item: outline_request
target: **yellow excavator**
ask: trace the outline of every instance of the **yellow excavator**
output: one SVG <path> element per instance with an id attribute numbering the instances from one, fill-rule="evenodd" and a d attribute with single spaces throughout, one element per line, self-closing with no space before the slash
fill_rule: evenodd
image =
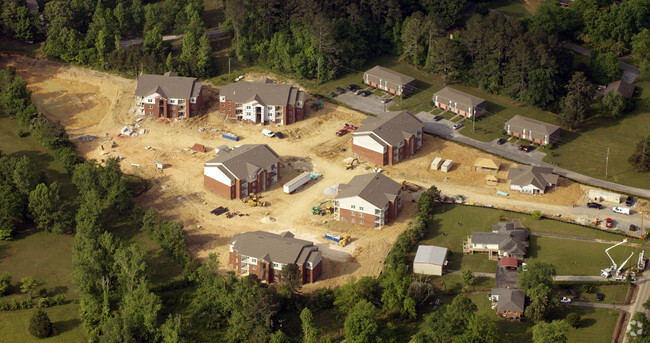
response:
<path id="1" fill-rule="evenodd" d="M 355 165 L 355 161 L 356 161 L 356 165 L 359 165 L 359 160 L 356 158 L 355 157 L 352 161 L 346 164 L 346 170 L 354 169 Z"/>

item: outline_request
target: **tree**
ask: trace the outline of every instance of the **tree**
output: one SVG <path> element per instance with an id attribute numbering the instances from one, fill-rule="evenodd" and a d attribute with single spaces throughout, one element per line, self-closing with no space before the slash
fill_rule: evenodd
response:
<path id="1" fill-rule="evenodd" d="M 591 93 L 593 89 L 593 85 L 588 81 L 584 73 L 580 72 L 574 73 L 566 88 L 568 92 L 566 97 L 562 106 L 562 111 L 558 119 L 564 125 L 571 130 L 578 127 L 584 119 L 589 106 Z"/>
<path id="2" fill-rule="evenodd" d="M 650 336 L 650 331 L 649 333 L 648 327 L 650 327 L 650 322 L 643 312 L 636 312 L 632 317 L 629 323 L 629 328 L 626 334 L 630 342 L 637 343 L 647 343 Z"/>
<path id="3" fill-rule="evenodd" d="M 600 84 L 605 84 L 615 80 L 621 76 L 622 72 L 620 68 L 620 63 L 616 55 L 612 52 L 602 53 L 593 50 L 590 57 L 590 68 L 593 79 Z"/>
<path id="4" fill-rule="evenodd" d="M 311 311 L 306 307 L 301 311 L 300 315 L 301 323 L 302 321 L 303 341 L 305 343 L 318 343 L 320 339 L 318 331 Z"/>
<path id="5" fill-rule="evenodd" d="M 138 245 L 133 244 L 128 247 L 117 249 L 114 256 L 115 264 L 115 268 L 117 271 L 119 284 L 124 288 L 125 292 L 133 292 L 139 283 L 143 282 L 146 268 L 146 264 L 144 260 L 145 253 Z"/>
<path id="6" fill-rule="evenodd" d="M 565 321 L 557 320 L 550 323 L 544 322 L 540 322 L 536 324 L 533 328 L 533 343 L 563 343 L 567 342 L 567 338 L 565 333 L 569 330 L 569 325 Z"/>
<path id="7" fill-rule="evenodd" d="M 442 74 L 444 83 L 446 85 L 449 78 L 454 79 L 458 77 L 464 61 L 464 54 L 458 42 L 459 41 L 451 40 L 446 36 L 445 36 L 434 39 L 431 43 L 425 69 L 433 73 Z"/>
<path id="8" fill-rule="evenodd" d="M 556 274 L 556 270 L 554 265 L 537 261 L 528 262 L 527 270 L 520 273 L 517 282 L 520 288 L 524 290 L 527 294 L 541 284 L 551 287 L 552 285 L 553 278 Z"/>
<path id="9" fill-rule="evenodd" d="M 527 293 L 531 301 L 530 305 L 526 307 L 525 314 L 526 317 L 534 322 L 538 322 L 546 320 L 558 306 L 559 302 L 555 293 L 552 288 L 545 284 L 539 284 Z"/>
<path id="10" fill-rule="evenodd" d="M 379 328 L 375 318 L 377 311 L 374 305 L 365 300 L 360 300 L 354 307 L 347 316 L 344 324 L 346 341 L 353 343 L 369 343 L 377 341 Z"/>
<path id="11" fill-rule="evenodd" d="M 22 278 L 21 279 L 21 284 L 20 288 L 22 293 L 28 293 L 31 297 L 32 293 L 37 285 L 37 282 L 31 277 L 24 277 Z"/>
<path id="12" fill-rule="evenodd" d="M 565 319 L 566 323 L 571 327 L 576 328 L 578 328 L 581 318 L 579 314 L 574 312 L 572 312 L 567 315 Z"/>
<path id="13" fill-rule="evenodd" d="M 634 36 L 633 36 L 631 44 L 632 49 L 632 53 L 638 57 L 646 60 L 650 60 L 650 30 L 644 27 L 644 29 Z"/>
<path id="14" fill-rule="evenodd" d="M 162 33 L 163 29 L 161 24 L 151 25 L 151 27 L 149 30 L 144 32 L 142 51 L 145 53 L 155 54 L 155 55 L 159 56 L 163 53 L 164 47 L 162 37 Z"/>
<path id="15" fill-rule="evenodd" d="M 52 333 L 52 324 L 46 312 L 39 308 L 33 314 L 30 320 L 29 327 L 29 332 L 34 336 L 38 338 L 44 338 L 49 337 Z"/>
<path id="16" fill-rule="evenodd" d="M 441 196 L 441 192 L 435 186 L 431 186 L 430 188 L 420 194 L 417 201 L 419 212 L 430 216 L 434 214 L 435 203 L 439 201 Z"/>
<path id="17" fill-rule="evenodd" d="M 543 216 L 540 210 L 535 210 L 531 213 L 531 217 L 536 220 L 540 220 L 544 217 Z"/>
<path id="18" fill-rule="evenodd" d="M 551 71 L 547 69 L 534 69 L 528 75 L 528 89 L 524 92 L 522 100 L 527 103 L 537 107 L 546 108 L 555 100 L 555 93 L 557 90 L 557 85 L 555 80 Z"/>
<path id="19" fill-rule="evenodd" d="M 10 286 L 11 280 L 11 275 L 7 272 L 3 272 L 0 276 L 0 296 L 2 296 L 6 294 L 7 293 Z"/>
<path id="20" fill-rule="evenodd" d="M 444 319 L 447 324 L 449 332 L 454 335 L 462 333 L 478 309 L 471 299 L 465 295 L 462 294 L 455 297 L 451 304 L 447 308 L 445 312 Z"/>
<path id="21" fill-rule="evenodd" d="M 45 184 L 41 183 L 29 194 L 29 203 L 28 205 L 30 213 L 39 229 L 46 230 L 51 232 L 60 233 L 70 230 L 72 224 L 69 211 L 65 202 L 61 199 L 60 192 L 60 188 L 57 182 L 53 182 L 49 187 Z"/>
<path id="22" fill-rule="evenodd" d="M 470 270 L 462 270 L 461 274 L 463 282 L 467 285 L 469 286 L 473 286 L 475 282 L 475 277 L 472 271 Z"/>
<path id="23" fill-rule="evenodd" d="M 290 341 L 288 337 L 280 330 L 274 332 L 270 337 L 269 343 L 290 343 Z"/>
<path id="24" fill-rule="evenodd" d="M 607 118 L 616 119 L 621 117 L 625 108 L 625 103 L 623 98 L 621 94 L 617 91 L 611 91 L 604 96 L 601 102 L 603 113 Z"/>
<path id="25" fill-rule="evenodd" d="M 486 314 L 475 314 L 468 323 L 467 327 L 462 335 L 461 334 L 455 342 L 462 343 L 495 343 L 499 341 L 499 336 L 495 322 L 491 317 Z"/>
<path id="26" fill-rule="evenodd" d="M 170 314 L 164 324 L 160 328 L 161 341 L 164 343 L 178 343 L 183 342 L 182 337 L 183 337 L 182 330 L 182 324 L 180 315 L 173 316 Z"/>
<path id="27" fill-rule="evenodd" d="M 282 278 L 281 283 L 281 289 L 283 289 L 290 298 L 296 291 L 298 291 L 302 286 L 302 279 L 300 269 L 296 264 L 288 264 L 283 267 L 281 274 Z"/>
<path id="28" fill-rule="evenodd" d="M 630 157 L 628 161 L 635 167 L 637 171 L 642 172 L 646 172 L 650 171 L 650 134 L 637 143 L 634 153 Z"/>
<path id="29" fill-rule="evenodd" d="M 29 157 L 23 156 L 16 163 L 13 175 L 13 180 L 15 185 L 18 190 L 24 194 L 28 194 L 35 188 L 36 184 L 36 176 L 33 170 L 37 170 Z"/>

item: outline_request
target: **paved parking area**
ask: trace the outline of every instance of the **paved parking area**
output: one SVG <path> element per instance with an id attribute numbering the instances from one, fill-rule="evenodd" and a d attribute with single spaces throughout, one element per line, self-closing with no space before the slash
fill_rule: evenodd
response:
<path id="1" fill-rule="evenodd" d="M 496 288 L 518 288 L 517 283 L 517 279 L 519 274 L 519 270 L 509 270 L 503 267 L 498 266 L 496 272 Z"/>
<path id="2" fill-rule="evenodd" d="M 372 94 L 365 97 L 360 95 L 356 95 L 352 92 L 346 90 L 346 93 L 337 95 L 336 99 L 348 105 L 354 109 L 373 114 L 378 114 L 383 113 L 386 109 L 392 105 L 392 102 L 383 105 L 380 101 L 382 98 L 376 95 Z M 372 90 L 371 88 L 367 90 Z"/>

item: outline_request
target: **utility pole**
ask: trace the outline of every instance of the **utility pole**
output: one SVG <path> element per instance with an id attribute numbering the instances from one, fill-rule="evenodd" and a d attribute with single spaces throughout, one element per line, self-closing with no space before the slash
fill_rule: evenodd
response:
<path id="1" fill-rule="evenodd" d="M 610 147 L 607 148 L 606 163 L 606 179 L 608 176 L 608 159 L 609 155 Z"/>

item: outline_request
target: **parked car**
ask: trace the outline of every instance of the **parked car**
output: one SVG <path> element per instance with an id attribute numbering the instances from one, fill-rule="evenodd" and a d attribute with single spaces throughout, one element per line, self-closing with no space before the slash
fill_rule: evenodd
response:
<path id="1" fill-rule="evenodd" d="M 346 134 L 347 132 L 348 134 L 348 130 L 346 129 L 341 129 L 337 131 L 336 134 L 338 136 L 342 136 Z"/>
<path id="2" fill-rule="evenodd" d="M 529 152 L 533 150 L 535 148 L 531 145 L 522 145 L 518 147 L 518 150 L 526 152 Z"/>
<path id="3" fill-rule="evenodd" d="M 634 202 L 634 198 L 630 196 L 628 196 L 625 202 L 626 205 L 631 207 Z"/>
<path id="4" fill-rule="evenodd" d="M 565 304 L 571 303 L 572 299 L 567 297 L 562 297 L 560 300 L 561 303 L 567 303 Z"/>
<path id="5" fill-rule="evenodd" d="M 452 126 L 454 130 L 458 130 L 463 127 L 463 124 L 457 123 L 459 124 L 455 124 Z"/>
<path id="6" fill-rule="evenodd" d="M 382 98 L 380 101 L 382 104 L 390 102 L 392 100 L 389 98 Z"/>
<path id="7" fill-rule="evenodd" d="M 276 132 L 275 135 L 277 137 L 280 139 L 283 139 L 285 137 L 283 133 L 281 132 Z"/>
<path id="8" fill-rule="evenodd" d="M 354 94 L 357 95 L 361 94 L 361 93 L 365 91 L 362 89 L 358 89 L 354 91 Z"/>
<path id="9" fill-rule="evenodd" d="M 507 141 L 506 139 L 502 138 L 498 140 L 497 143 L 498 145 L 502 145 L 506 143 Z"/>
<path id="10" fill-rule="evenodd" d="M 337 95 L 333 92 L 330 92 L 328 95 L 328 97 L 332 98 L 336 96 Z"/>
<path id="11" fill-rule="evenodd" d="M 363 96 L 365 97 L 370 96 L 368 95 L 373 94 L 369 91 L 364 91 L 366 90 L 362 91 L 358 94 Z"/>
<path id="12" fill-rule="evenodd" d="M 355 84 L 351 84 L 346 87 L 346 88 L 351 91 L 355 91 L 355 90 L 359 89 L 359 86 Z"/>
<path id="13" fill-rule="evenodd" d="M 342 87 L 337 87 L 336 90 L 339 94 L 344 94 L 346 92 L 345 89 L 341 88 Z"/>
<path id="14" fill-rule="evenodd" d="M 630 209 L 626 207 L 614 207 L 613 206 L 612 211 L 616 213 L 629 215 L 630 213 Z"/>
<path id="15" fill-rule="evenodd" d="M 443 117 L 439 115 L 437 115 L 432 119 L 435 121 L 440 121 Z"/>
<path id="16" fill-rule="evenodd" d="M 274 135 L 276 134 L 272 131 L 267 129 L 263 129 L 262 131 L 263 135 L 273 138 L 272 137 L 276 136 Z"/>
<path id="17" fill-rule="evenodd" d="M 358 127 L 347 123 L 344 125 L 344 129 L 351 131 L 357 130 L 358 128 Z"/>
<path id="18" fill-rule="evenodd" d="M 604 207 L 600 204 L 595 202 L 588 202 L 587 205 L 588 208 L 592 208 L 601 209 Z"/>
<path id="19" fill-rule="evenodd" d="M 633 224 L 630 224 L 629 229 L 629 231 L 635 231 L 637 230 L 637 226 Z"/>
<path id="20" fill-rule="evenodd" d="M 596 293 L 596 297 L 597 301 L 603 301 L 604 299 L 604 294 L 600 293 Z"/>
<path id="21" fill-rule="evenodd" d="M 612 228 L 613 224 L 613 222 L 611 218 L 606 218 L 606 227 L 608 228 Z"/>

